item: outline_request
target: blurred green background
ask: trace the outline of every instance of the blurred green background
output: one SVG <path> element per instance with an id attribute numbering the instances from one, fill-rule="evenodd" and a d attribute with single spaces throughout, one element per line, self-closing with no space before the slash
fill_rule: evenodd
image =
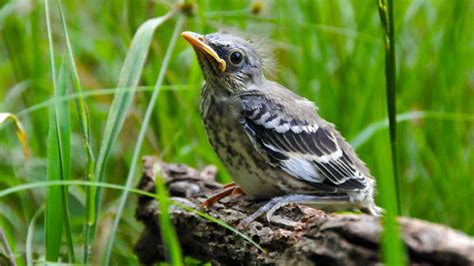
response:
<path id="1" fill-rule="evenodd" d="M 404 1 L 396 1 L 394 11 L 395 33 L 397 53 L 397 113 L 405 115 L 405 120 L 398 124 L 401 199 L 403 215 L 445 224 L 474 236 L 474 28 L 474 2 L 469 0 L 445 1 Z M 365 161 L 375 177 L 392 176 L 388 129 L 384 126 L 372 135 L 366 129 L 387 118 L 382 31 L 376 1 L 309 1 L 195 1 L 192 16 L 187 16 L 182 30 L 209 33 L 224 28 L 233 28 L 253 33 L 268 39 L 275 51 L 273 79 L 317 103 L 322 117 L 334 123 L 348 141 L 356 140 L 357 153 Z M 21 184 L 45 180 L 47 171 L 48 101 L 53 95 L 44 2 L 31 0 L 13 1 L 0 0 L 0 112 L 13 112 L 23 124 L 33 156 L 25 161 L 11 122 L 0 126 L 0 191 Z M 70 40 L 89 112 L 93 152 L 97 154 L 102 139 L 105 123 L 122 64 L 135 31 L 147 19 L 164 14 L 177 4 L 172 1 L 100 0 L 68 1 L 63 3 Z M 184 40 L 178 39 L 144 143 L 142 154 L 155 154 L 170 162 L 181 162 L 199 168 L 211 163 L 219 166 L 219 177 L 224 183 L 230 179 L 209 146 L 200 120 L 199 107 L 202 76 L 193 51 Z M 176 16 L 157 29 L 132 107 L 108 163 L 105 182 L 124 184 L 143 117 L 176 21 Z M 44 188 L 17 193 L 0 199 L 0 221 L 12 247 L 23 264 L 27 229 L 35 213 L 45 202 Z M 112 262 L 137 263 L 131 249 L 143 228 L 134 219 L 135 195 L 130 195 L 115 241 Z M 106 189 L 98 222 L 98 233 L 93 250 L 93 261 L 99 262 L 106 243 L 120 192 Z M 70 189 L 72 231 L 79 255 L 82 250 L 84 213 L 84 189 L 73 185 Z M 85 170 L 84 154 L 75 110 L 72 100 L 71 179 L 84 180 Z M 50 6 L 56 66 L 59 66 L 65 51 L 65 41 L 55 0 Z M 43 218 L 38 218 L 33 242 L 36 260 L 44 255 Z"/>

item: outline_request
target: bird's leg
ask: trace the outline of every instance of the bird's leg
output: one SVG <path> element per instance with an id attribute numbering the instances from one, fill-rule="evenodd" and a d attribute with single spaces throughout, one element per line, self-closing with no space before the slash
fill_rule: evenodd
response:
<path id="1" fill-rule="evenodd" d="M 223 186 L 223 190 L 205 200 L 201 205 L 201 208 L 206 208 L 211 205 L 223 198 L 228 196 L 241 195 L 245 194 L 245 192 L 237 185 L 233 182 L 232 182 Z"/>
<path id="2" fill-rule="evenodd" d="M 294 195 L 287 195 L 274 198 L 261 207 L 251 215 L 247 217 L 241 222 L 239 224 L 237 228 L 241 229 L 245 228 L 253 221 L 262 215 L 266 213 L 266 217 L 269 223 L 274 212 L 275 212 L 282 207 L 291 204 L 301 204 L 324 205 L 332 205 L 343 204 L 351 201 L 350 200 L 349 196 L 345 194 L 312 195 L 292 194 Z"/>
<path id="3" fill-rule="evenodd" d="M 235 182 L 231 182 L 226 184 L 223 186 L 224 189 L 232 187 L 236 187 L 237 185 L 236 186 Z"/>
<path id="4" fill-rule="evenodd" d="M 242 189 L 241 187 L 237 186 L 236 186 L 232 192 L 230 196 L 232 197 L 235 196 L 240 195 L 244 195 L 246 194 Z"/>

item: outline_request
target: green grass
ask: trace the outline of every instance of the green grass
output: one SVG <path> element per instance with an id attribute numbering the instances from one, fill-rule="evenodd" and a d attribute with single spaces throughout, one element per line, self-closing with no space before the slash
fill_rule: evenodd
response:
<path id="1" fill-rule="evenodd" d="M 124 82 L 124 63 L 138 28 L 149 19 L 165 15 L 173 7 L 162 2 L 121 0 L 99 1 L 63 1 L 63 19 L 55 0 L 49 0 L 50 28 L 48 32 L 44 1 L 31 1 L 30 5 L 17 6 L 17 1 L 0 0 L 0 111 L 16 114 L 27 134 L 32 158 L 25 160 L 12 122 L 0 124 L 0 192 L 20 185 L 60 179 L 62 170 L 70 171 L 69 180 L 94 180 L 128 187 L 135 184 L 139 176 L 139 156 L 156 153 L 166 161 L 181 162 L 198 167 L 213 163 L 219 166 L 219 180 L 226 182 L 230 179 L 211 150 L 201 124 L 198 107 L 202 76 L 193 52 L 184 40 L 178 39 L 159 83 L 157 80 L 179 16 L 175 15 L 158 27 L 149 48 L 141 48 L 147 60 L 131 82 Z M 474 215 L 472 211 L 474 151 L 474 37 L 471 19 L 474 15 L 474 4 L 470 1 L 405 1 L 396 1 L 394 10 L 397 74 L 396 111 L 399 115 L 397 129 L 401 213 L 405 215 L 446 224 L 474 236 Z M 197 1 L 195 15 L 184 19 L 183 29 L 204 33 L 216 31 L 223 26 L 259 33 L 273 40 L 277 61 L 274 79 L 317 103 L 322 116 L 334 123 L 347 139 L 356 141 L 358 153 L 378 179 L 393 177 L 387 122 L 387 112 L 385 83 L 383 33 L 375 0 L 362 4 L 355 1 L 264 1 L 261 12 L 253 15 L 250 1 L 203 1 Z M 92 195 L 97 187 L 91 186 L 48 187 L 44 189 L 21 190 L 0 198 L 0 224 L 19 265 L 54 256 L 45 229 L 55 226 L 47 218 L 51 210 L 58 211 L 62 221 L 69 220 L 70 233 L 63 232 L 57 243 L 57 255 L 66 261 L 84 260 L 85 224 L 93 221 L 96 234 L 90 239 L 91 249 L 89 262 L 101 263 L 106 255 L 115 217 L 120 217 L 111 251 L 110 264 L 137 263 L 131 249 L 142 228 L 134 219 L 135 194 L 125 195 L 122 190 L 103 189 L 97 210 Z M 108 145 L 106 160 L 99 156 L 103 140 L 111 137 L 107 123 L 114 96 L 110 89 L 118 87 L 122 94 L 136 89 L 128 107 L 115 110 L 123 113 L 122 121 Z M 53 121 L 48 119 L 50 108 L 70 109 L 70 132 L 55 129 L 57 136 L 47 136 L 52 127 L 65 125 L 62 111 Z M 54 83 L 61 88 L 59 67 L 63 61 L 68 92 L 66 96 L 54 93 Z M 68 155 L 51 146 L 55 139 L 57 145 L 70 143 L 70 163 L 59 159 Z M 93 172 L 95 157 L 100 158 L 102 166 Z M 122 215 L 117 212 L 120 201 L 125 203 Z M 379 194 L 377 202 L 384 202 L 384 194 Z M 45 191 L 57 191 L 51 198 Z M 155 87 L 163 88 L 157 97 Z M 51 33 L 51 52 L 47 32 Z M 157 104 L 149 104 L 153 96 Z M 68 251 L 68 241 L 74 246 Z M 69 217 L 64 214 L 69 206 Z M 45 213 L 37 211 L 44 206 Z"/>

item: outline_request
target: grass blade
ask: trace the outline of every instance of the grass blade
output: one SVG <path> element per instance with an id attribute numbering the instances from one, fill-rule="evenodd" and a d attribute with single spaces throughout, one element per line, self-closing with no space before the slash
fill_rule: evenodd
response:
<path id="1" fill-rule="evenodd" d="M 58 82 L 56 82 L 56 75 L 53 44 L 49 6 L 49 2 L 45 0 L 45 6 L 46 20 L 53 82 L 54 98 L 54 105 L 50 107 L 47 156 L 48 160 L 47 176 L 48 180 L 55 180 L 60 179 L 64 181 L 69 179 L 70 169 L 70 136 L 69 107 L 67 102 L 61 102 L 56 100 L 60 97 L 64 97 L 67 93 L 67 78 L 64 69 L 64 64 L 62 65 Z M 59 257 L 63 222 L 66 229 L 66 235 L 69 260 L 75 262 L 74 250 L 72 242 L 72 235 L 69 222 L 69 212 L 67 198 L 67 187 L 55 188 L 47 189 L 46 196 L 45 225 L 46 261 L 57 261 Z"/>
<path id="2" fill-rule="evenodd" d="M 80 130 L 83 142 L 83 146 L 86 157 L 86 178 L 89 182 L 94 180 L 94 172 L 95 160 L 93 152 L 92 152 L 90 136 L 90 123 L 86 104 L 84 100 L 77 70 L 74 60 L 74 56 L 70 42 L 64 14 L 60 0 L 57 1 L 62 27 L 66 42 L 67 59 L 66 62 L 72 81 L 72 86 L 74 91 L 78 96 L 75 100 L 75 102 L 79 119 Z M 89 224 L 94 223 L 95 215 L 94 206 L 95 202 L 92 198 L 92 187 L 86 187 L 86 215 L 85 219 L 86 229 Z M 86 234 L 84 243 L 88 243 L 87 235 L 89 234 Z M 87 251 L 84 256 L 86 261 Z"/>
<path id="3" fill-rule="evenodd" d="M 142 144 L 144 139 L 147 128 L 151 118 L 156 101 L 161 90 L 161 86 L 164 79 L 175 43 L 184 21 L 184 17 L 180 15 L 175 27 L 160 70 L 155 87 L 142 122 L 138 138 L 135 147 L 130 167 L 127 178 L 125 187 L 129 188 L 132 184 L 133 178 L 135 174 L 136 164 L 139 158 Z M 113 226 L 111 232 L 111 237 L 108 244 L 105 257 L 105 265 L 109 265 L 113 245 L 115 236 L 122 213 L 127 200 L 128 195 L 127 190 L 125 190 L 120 200 Z"/>
<path id="4" fill-rule="evenodd" d="M 161 167 L 155 167 L 160 165 L 155 163 L 153 171 L 154 177 L 155 175 L 157 196 L 159 201 L 160 214 L 159 218 L 160 228 L 162 239 L 164 246 L 167 252 L 167 260 L 170 265 L 182 265 L 184 261 L 183 260 L 181 248 L 173 225 L 171 220 L 169 216 L 169 197 L 166 186 L 164 180 L 162 177 Z"/>
<path id="5" fill-rule="evenodd" d="M 64 62 L 60 70 L 57 85 L 57 92 L 54 98 L 55 99 L 54 104 L 56 113 L 55 116 L 56 117 L 58 142 L 61 174 L 60 176 L 62 180 L 70 180 L 71 149 L 70 145 L 71 137 L 70 118 L 69 103 L 58 101 L 56 99 L 67 96 L 68 81 Z M 61 187 L 61 196 L 63 203 L 63 211 L 65 226 L 68 254 L 70 262 L 75 262 L 75 258 L 72 237 L 72 233 L 70 229 L 70 216 L 68 200 L 68 187 Z"/>
<path id="6" fill-rule="evenodd" d="M 96 89 L 92 91 L 86 91 L 82 92 L 81 97 L 87 98 L 87 97 L 108 95 L 113 94 L 119 92 L 124 92 L 133 88 L 104 88 L 102 89 Z M 33 112 L 37 111 L 43 108 L 47 108 L 53 101 L 53 99 L 49 99 L 34 105 L 22 110 L 16 114 L 17 118 L 21 118 L 21 117 Z M 163 85 L 161 90 L 172 91 L 188 90 L 190 86 L 188 85 Z M 77 93 L 73 93 L 66 96 L 67 97 L 62 97 L 57 100 L 61 101 L 65 101 L 74 100 L 80 96 Z M 137 86 L 135 90 L 137 92 L 142 92 L 153 91 L 154 86 Z"/>
<path id="7" fill-rule="evenodd" d="M 61 186 L 91 186 L 126 191 L 134 193 L 138 195 L 142 195 L 150 197 L 159 200 L 157 194 L 144 191 L 139 189 L 133 188 L 128 188 L 122 185 L 105 183 L 101 182 L 93 182 L 78 180 L 60 181 L 62 180 L 56 180 L 52 181 L 43 181 L 27 183 L 14 186 L 8 188 L 0 191 L 0 198 L 16 193 L 33 189 L 40 188 L 49 187 L 49 188 Z M 174 205 L 179 207 L 187 211 L 194 213 L 219 225 L 229 230 L 250 243 L 263 252 L 267 252 L 263 248 L 249 237 L 239 231 L 226 223 L 207 214 L 193 208 L 172 200 L 168 199 L 168 205 Z"/>
<path id="8" fill-rule="evenodd" d="M 46 260 L 49 261 L 58 261 L 63 224 L 63 211 L 60 187 L 55 187 L 53 188 L 47 188 L 46 193 L 45 226 L 45 238 Z M 58 151 L 59 149 L 56 118 L 55 105 L 50 107 L 49 116 L 49 127 L 48 136 L 47 157 L 48 161 L 47 172 L 47 177 L 48 181 L 54 181 L 58 179 L 61 173 L 60 166 L 61 164 Z M 48 38 L 53 86 L 55 93 L 57 88 L 56 81 L 56 69 L 55 65 L 51 26 L 49 12 L 49 1 L 45 0 L 45 9 Z"/>
<path id="9" fill-rule="evenodd" d="M 74 60 L 74 56 L 70 42 L 65 19 L 60 0 L 58 0 L 58 7 L 61 20 L 62 24 L 62 28 L 65 36 L 65 40 L 67 53 L 66 60 L 66 64 L 71 75 L 72 81 L 72 88 L 74 89 L 74 93 L 78 96 L 75 99 L 77 109 L 79 116 L 79 123 L 83 141 L 84 148 L 86 152 L 86 156 L 88 168 L 88 178 L 89 180 L 93 180 L 93 170 L 94 156 L 92 152 L 90 141 L 90 126 L 88 113 L 86 104 L 83 96 L 78 73 Z"/>
<path id="10" fill-rule="evenodd" d="M 6 237 L 6 236 L 3 231 L 3 229 L 0 225 L 0 239 L 2 242 L 5 251 L 9 261 L 9 263 L 11 266 L 15 266 L 16 264 L 15 260 L 14 255 Z"/>
<path id="11" fill-rule="evenodd" d="M 0 113 L 0 126 L 2 126 L 9 119 L 13 121 L 16 128 L 16 134 L 19 141 L 22 146 L 24 156 L 27 160 L 30 156 L 30 150 L 28 144 L 27 137 L 24 129 L 21 123 L 17 117 L 13 114 L 9 113 Z"/>
<path id="12" fill-rule="evenodd" d="M 68 102 L 55 102 L 50 110 L 50 130 L 48 138 L 48 180 L 69 180 L 70 172 L 70 138 L 69 107 Z M 58 259 L 62 230 L 56 230 L 59 222 L 64 222 L 69 257 L 70 261 L 74 261 L 75 259 L 69 220 L 68 196 L 67 187 L 61 187 L 58 192 L 55 188 L 47 192 L 46 215 L 46 225 L 45 227 L 47 239 L 50 240 L 51 246 L 48 245 L 48 241 L 46 247 L 51 250 L 47 259 L 49 261 L 55 261 Z M 64 97 L 67 92 L 67 80 L 63 64 L 60 71 L 59 78 L 55 92 L 55 99 L 60 96 Z"/>
<path id="13" fill-rule="evenodd" d="M 123 124 L 127 112 L 133 99 L 134 92 L 139 80 L 148 52 L 155 29 L 173 15 L 176 11 L 172 11 L 162 17 L 151 19 L 142 24 L 135 34 L 120 73 L 117 88 L 131 88 L 127 91 L 121 91 L 115 94 L 109 113 L 104 131 L 104 135 L 96 164 L 96 168 L 95 173 L 96 179 L 102 180 L 104 177 L 105 165 L 110 153 L 111 148 L 117 137 Z"/>
<path id="14" fill-rule="evenodd" d="M 432 111 L 412 111 L 410 112 L 402 113 L 397 115 L 396 118 L 397 123 L 405 121 L 415 120 L 422 119 L 432 119 L 454 121 L 474 121 L 474 115 L 459 113 L 434 112 Z M 381 120 L 370 124 L 357 135 L 351 142 L 352 147 L 357 150 L 361 146 L 367 142 L 375 133 L 381 130 L 389 127 L 389 122 L 388 118 Z"/>
<path id="15" fill-rule="evenodd" d="M 33 266 L 33 247 L 32 249 L 33 243 L 34 231 L 37 219 L 44 210 L 44 206 L 42 206 L 34 215 L 28 227 L 27 238 L 25 248 L 26 246 L 26 257 L 27 265 L 29 266 Z"/>
<path id="16" fill-rule="evenodd" d="M 122 127 L 134 96 L 135 89 L 138 83 L 151 43 L 154 32 L 156 28 L 175 14 L 177 10 L 172 10 L 164 16 L 148 20 L 140 26 L 133 38 L 121 70 L 117 87 L 120 88 L 128 87 L 133 88 L 128 91 L 116 93 L 109 112 L 99 153 L 95 167 L 95 179 L 98 181 L 104 181 L 104 177 L 106 163 L 113 145 L 115 142 Z M 90 211 L 94 221 L 90 221 L 86 227 L 86 235 L 87 239 L 85 249 L 85 257 L 84 262 L 87 263 L 87 255 L 90 251 L 88 246 L 94 241 L 95 231 L 95 224 L 96 216 L 101 199 L 100 189 L 92 188 L 92 198 L 95 203 L 95 209 Z"/>
<path id="17" fill-rule="evenodd" d="M 399 184 L 398 165 L 397 140 L 396 117 L 396 71 L 395 48 L 393 13 L 393 7 L 392 0 L 379 0 L 379 11 L 382 24 L 384 28 L 385 62 L 386 83 L 387 95 L 387 102 L 389 126 L 391 150 L 392 156 L 393 173 L 395 182 L 396 202 L 397 203 L 396 208 L 397 214 L 401 215 L 400 192 Z"/>
<path id="18" fill-rule="evenodd" d="M 399 228 L 396 219 L 397 214 L 400 214 L 400 197 L 398 167 L 397 141 L 396 132 L 396 73 L 395 50 L 394 28 L 393 19 L 393 5 L 392 0 L 378 0 L 378 8 L 382 25 L 384 30 L 385 62 L 387 97 L 388 115 L 390 134 L 391 153 L 393 173 L 393 178 L 387 177 L 379 178 L 379 187 L 381 196 L 382 204 L 386 212 L 383 221 L 384 226 L 383 239 L 383 257 L 387 265 L 404 265 L 406 260 L 399 235 Z"/>
<path id="19" fill-rule="evenodd" d="M 46 196 L 45 223 L 45 237 L 46 259 L 48 261 L 58 261 L 63 224 L 63 204 L 60 187 L 52 187 L 47 189 Z M 47 151 L 48 166 L 47 167 L 47 177 L 48 181 L 56 181 L 60 179 L 61 173 L 61 164 L 59 152 L 58 135 L 56 125 L 54 108 L 51 108 L 49 118 L 49 127 Z"/>

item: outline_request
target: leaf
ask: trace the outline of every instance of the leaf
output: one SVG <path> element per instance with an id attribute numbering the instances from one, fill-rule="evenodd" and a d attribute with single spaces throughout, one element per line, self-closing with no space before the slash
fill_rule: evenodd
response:
<path id="1" fill-rule="evenodd" d="M 72 86 L 74 91 L 78 96 L 75 100 L 75 102 L 79 119 L 80 130 L 83 142 L 83 146 L 86 157 L 86 174 L 87 180 L 92 181 L 94 180 L 94 172 L 95 160 L 91 145 L 90 134 L 90 125 L 87 106 L 84 100 L 77 70 L 74 60 L 74 56 L 72 50 L 67 29 L 64 13 L 62 9 L 61 1 L 58 0 L 58 7 L 66 43 L 67 58 L 66 62 L 68 73 L 72 80 Z M 93 196 L 93 192 L 91 187 L 86 187 L 86 215 L 85 219 L 86 223 L 85 245 L 84 258 L 84 262 L 87 262 L 87 255 L 89 252 L 87 245 L 88 239 L 88 224 L 94 223 L 95 217 L 95 210 Z M 65 95 L 59 95 L 64 97 Z M 69 254 L 73 254 L 70 251 Z"/>
<path id="2" fill-rule="evenodd" d="M 105 171 L 106 163 L 110 155 L 111 150 L 116 141 L 122 127 L 131 105 L 133 98 L 151 43 L 153 35 L 157 27 L 170 18 L 176 13 L 176 10 L 172 10 L 164 16 L 147 20 L 139 28 L 133 38 L 120 73 L 117 88 L 121 88 L 130 87 L 131 89 L 127 91 L 119 91 L 115 94 L 108 116 L 104 130 L 104 134 L 95 167 L 95 181 L 103 181 L 105 178 Z M 93 220 L 89 222 L 86 228 L 86 236 L 88 239 L 85 245 L 92 245 L 95 235 L 95 222 L 101 200 L 101 190 L 93 187 L 91 194 L 92 200 L 95 204 Z M 88 252 L 88 248 L 86 248 L 86 255 Z"/>
<path id="3" fill-rule="evenodd" d="M 155 183 L 157 190 L 157 194 L 159 202 L 159 207 L 160 211 L 159 220 L 161 234 L 164 247 L 167 253 L 167 261 L 172 265 L 182 265 L 184 261 L 183 260 L 181 248 L 173 225 L 169 216 L 169 197 L 165 183 L 162 177 L 162 170 L 159 164 L 154 164 L 153 171 L 153 175 L 155 178 Z"/>
<path id="4" fill-rule="evenodd" d="M 45 9 L 51 67 L 54 95 L 54 100 L 49 113 L 49 125 L 47 155 L 48 162 L 47 175 L 48 180 L 68 180 L 70 173 L 70 138 L 71 132 L 69 118 L 69 106 L 67 102 L 57 100 L 67 94 L 67 77 L 65 70 L 64 61 L 60 68 L 60 74 L 56 82 L 56 73 L 51 25 L 48 0 L 45 0 Z M 63 222 L 66 230 L 66 236 L 69 260 L 75 262 L 74 248 L 72 242 L 72 235 L 69 222 L 68 195 L 68 191 L 67 187 L 54 188 L 47 189 L 46 194 L 45 217 L 45 235 L 46 261 L 58 261 L 61 242 Z"/>
<path id="5" fill-rule="evenodd" d="M 149 49 L 154 32 L 156 28 L 171 17 L 175 12 L 174 10 L 163 16 L 148 20 L 142 24 L 133 37 L 131 45 L 128 51 L 120 73 L 117 88 L 131 88 L 127 91 L 119 91 L 115 94 L 108 116 L 105 127 L 101 146 L 96 164 L 95 175 L 97 180 L 104 180 L 105 165 L 111 150 L 123 125 L 125 119 L 133 99 L 134 93 L 140 77 Z"/>
<path id="6" fill-rule="evenodd" d="M 135 174 L 136 164 L 140 155 L 141 147 L 145 136 L 146 130 L 150 121 L 153 110 L 160 91 L 161 91 L 161 86 L 170 61 L 171 55 L 184 20 L 184 16 L 180 16 L 175 26 L 171 39 L 164 57 L 154 90 L 150 99 L 143 121 L 141 122 L 141 126 L 138 138 L 136 142 L 132 159 L 125 186 L 126 188 L 130 188 L 132 185 L 133 178 Z M 105 260 L 105 265 L 109 264 L 112 251 L 112 248 L 123 210 L 127 201 L 128 190 L 125 190 L 122 194 L 114 221 L 106 251 Z"/>
<path id="7" fill-rule="evenodd" d="M 385 72 L 387 100 L 391 155 L 393 176 L 383 176 L 378 179 L 378 185 L 381 196 L 381 202 L 382 206 L 385 210 L 385 214 L 383 220 L 383 230 L 382 241 L 383 239 L 382 252 L 386 265 L 403 265 L 406 263 L 405 252 L 401 243 L 398 224 L 396 220 L 396 216 L 401 214 L 399 162 L 397 149 L 398 150 L 396 130 L 397 123 L 396 118 L 396 75 L 395 44 L 393 14 L 393 0 L 378 0 L 378 6 L 381 23 L 385 33 L 383 37 L 385 49 Z"/>
<path id="8" fill-rule="evenodd" d="M 27 137 L 24 129 L 21 123 L 17 117 L 14 114 L 6 112 L 2 112 L 4 113 L 0 113 L 0 126 L 2 126 L 9 119 L 13 121 L 16 128 L 16 134 L 19 141 L 22 146 L 23 152 L 24 155 L 26 159 L 29 159 L 30 155 L 30 150 L 28 144 Z"/>
<path id="9" fill-rule="evenodd" d="M 60 102 L 55 100 L 50 109 L 50 113 L 48 143 L 48 173 L 47 171 L 48 180 L 69 180 L 70 176 L 70 136 L 71 134 L 68 102 Z M 62 187 L 58 188 L 53 188 L 47 191 L 46 208 L 46 219 L 45 223 L 47 256 L 45 257 L 49 261 L 57 261 L 58 259 L 62 233 L 62 229 L 57 230 L 57 228 L 62 228 L 62 222 L 64 222 L 66 233 L 66 237 L 68 244 L 68 253 L 71 261 L 74 261 L 74 251 L 72 241 L 72 236 L 69 223 L 68 196 L 67 187 Z M 67 80 L 63 64 L 60 70 L 54 98 L 66 95 L 67 91 Z"/>
<path id="10" fill-rule="evenodd" d="M 61 187 L 52 187 L 46 189 L 45 226 L 45 238 L 46 260 L 49 261 L 58 261 L 63 225 L 63 210 L 61 192 Z M 61 171 L 61 166 L 59 150 L 58 135 L 56 116 L 56 107 L 55 104 L 49 107 L 49 125 L 48 136 L 47 157 L 48 161 L 47 168 L 47 177 L 48 181 L 54 181 L 60 179 Z M 45 9 L 50 55 L 51 70 L 54 93 L 56 95 L 57 86 L 56 83 L 56 70 L 54 58 L 54 53 L 52 37 L 51 24 L 49 13 L 49 5 L 48 0 L 45 0 Z"/>
<path id="11" fill-rule="evenodd" d="M 59 251 L 61 243 L 61 238 L 63 226 L 63 203 L 61 195 L 61 187 L 51 187 L 46 189 L 45 229 L 45 237 L 46 259 L 48 261 L 57 261 L 59 256 Z M 47 170 L 47 181 L 53 181 L 60 180 L 61 172 L 61 164 L 59 152 L 58 134 L 56 122 L 55 112 L 54 108 L 50 108 L 49 117 L 49 130 L 48 134 L 47 157 L 48 161 Z"/>

